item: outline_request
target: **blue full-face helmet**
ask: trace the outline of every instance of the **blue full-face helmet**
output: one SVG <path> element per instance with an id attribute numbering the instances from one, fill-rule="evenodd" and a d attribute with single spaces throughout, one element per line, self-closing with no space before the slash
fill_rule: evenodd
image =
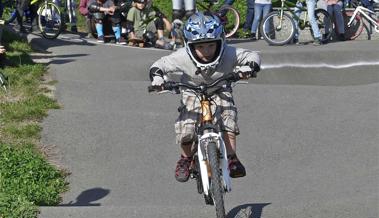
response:
<path id="1" fill-rule="evenodd" d="M 184 39 L 185 45 L 187 52 L 192 60 L 196 65 L 196 66 L 202 70 L 209 69 L 214 69 L 216 68 L 223 53 L 225 44 L 225 38 L 224 29 L 218 17 L 210 14 L 204 14 L 201 12 L 197 12 L 188 19 L 184 28 Z M 212 60 L 206 63 L 198 58 L 194 49 L 194 45 L 207 42 L 216 42 L 217 44 L 216 54 Z"/>

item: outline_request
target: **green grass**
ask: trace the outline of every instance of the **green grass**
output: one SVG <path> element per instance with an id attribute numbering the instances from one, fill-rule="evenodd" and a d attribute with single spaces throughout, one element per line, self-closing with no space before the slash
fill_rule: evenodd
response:
<path id="1" fill-rule="evenodd" d="M 43 153 L 38 147 L 42 129 L 39 122 L 46 116 L 49 109 L 55 109 L 59 108 L 57 102 L 45 95 L 46 89 L 39 86 L 43 83 L 48 84 L 53 84 L 57 81 L 42 81 L 43 76 L 46 72 L 46 66 L 40 64 L 36 64 L 30 59 L 29 54 L 32 50 L 26 42 L 8 32 L 4 32 L 2 44 L 7 48 L 6 59 L 7 66 L 1 70 L 9 79 L 9 85 L 6 92 L 0 88 L 0 218 L 37 218 L 38 206 L 43 205 L 55 205 L 59 203 L 60 199 L 60 194 L 67 189 L 67 184 L 65 181 L 66 174 L 49 163 Z"/>

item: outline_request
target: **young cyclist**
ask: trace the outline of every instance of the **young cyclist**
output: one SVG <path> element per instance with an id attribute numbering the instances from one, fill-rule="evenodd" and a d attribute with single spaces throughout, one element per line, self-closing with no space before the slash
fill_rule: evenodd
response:
<path id="1" fill-rule="evenodd" d="M 175 52 L 156 61 L 150 68 L 150 77 L 153 86 L 161 86 L 171 74 L 181 75 L 180 80 L 195 85 L 199 85 L 202 83 L 211 83 L 226 74 L 232 73 L 237 66 L 243 66 L 245 70 L 243 77 L 247 79 L 260 69 L 260 56 L 255 52 L 240 48 L 236 48 L 226 45 L 225 41 L 224 30 L 218 18 L 212 15 L 205 15 L 201 12 L 197 12 L 189 18 L 184 28 L 184 35 L 185 47 L 179 49 Z M 180 114 L 175 124 L 176 138 L 177 143 L 181 145 L 181 156 L 177 164 L 175 172 L 175 178 L 180 182 L 187 182 L 190 173 L 189 168 L 192 160 L 191 147 L 196 140 L 195 126 L 200 114 L 200 103 L 198 98 L 194 94 L 182 88 L 181 93 L 181 101 Z M 220 114 L 218 121 L 220 125 L 227 151 L 230 171 L 230 177 L 235 178 L 245 176 L 246 172 L 244 167 L 237 157 L 236 152 L 236 137 L 239 133 L 239 129 L 237 123 L 237 109 L 234 103 L 231 87 L 223 88 L 212 96 L 216 104 L 222 108 Z"/>

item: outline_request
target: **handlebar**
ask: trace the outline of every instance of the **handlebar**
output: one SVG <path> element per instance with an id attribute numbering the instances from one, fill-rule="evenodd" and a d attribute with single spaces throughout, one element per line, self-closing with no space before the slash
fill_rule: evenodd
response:
<path id="1" fill-rule="evenodd" d="M 234 73 L 229 73 L 217 79 L 213 82 L 210 84 L 202 84 L 197 86 L 186 83 L 176 82 L 166 82 L 161 86 L 148 86 L 148 92 L 152 92 L 157 91 L 157 92 L 166 90 L 171 91 L 176 91 L 176 93 L 179 93 L 179 87 L 184 87 L 193 90 L 197 92 L 202 92 L 202 93 L 209 89 L 214 87 L 223 81 L 226 81 L 230 83 L 232 82 L 236 82 L 241 79 L 242 79 L 238 74 Z"/>

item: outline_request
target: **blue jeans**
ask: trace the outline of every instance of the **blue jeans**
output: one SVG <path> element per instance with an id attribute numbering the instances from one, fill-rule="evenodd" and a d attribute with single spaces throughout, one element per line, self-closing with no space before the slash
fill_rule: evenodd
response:
<path id="1" fill-rule="evenodd" d="M 321 34 L 317 23 L 315 18 L 315 14 L 316 0 L 306 0 L 307 9 L 309 22 L 310 22 L 313 33 L 313 37 L 321 39 Z M 299 9 L 303 6 L 301 2 L 297 2 L 295 12 L 296 16 L 300 16 L 301 10 Z M 298 25 L 298 22 L 295 21 L 295 29 L 296 27 L 295 37 L 293 38 L 298 39 L 300 34 L 300 33 Z"/>
<path id="2" fill-rule="evenodd" d="M 245 0 L 247 1 L 247 5 L 246 18 L 245 22 L 243 26 L 243 30 L 246 31 L 250 28 L 251 28 L 254 17 L 254 10 L 255 0 Z M 236 0 L 225 0 L 224 4 L 232 5 L 235 1 Z"/>
<path id="3" fill-rule="evenodd" d="M 251 32 L 255 34 L 256 32 L 261 19 L 261 17 L 265 17 L 271 10 L 272 6 L 271 4 L 262 4 L 256 3 L 254 7 L 254 20 L 251 28 Z M 266 26 L 267 30 L 265 31 L 269 32 L 268 27 L 269 29 L 269 25 Z"/>
<path id="4" fill-rule="evenodd" d="M 344 4 L 340 1 L 336 4 L 327 6 L 327 11 L 332 18 L 334 18 L 337 28 L 339 34 L 343 34 L 345 33 L 344 26 L 344 19 L 342 13 L 342 4 Z M 327 30 L 330 28 L 328 24 L 328 22 L 325 27 L 326 31 Z"/>

